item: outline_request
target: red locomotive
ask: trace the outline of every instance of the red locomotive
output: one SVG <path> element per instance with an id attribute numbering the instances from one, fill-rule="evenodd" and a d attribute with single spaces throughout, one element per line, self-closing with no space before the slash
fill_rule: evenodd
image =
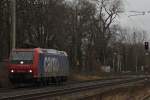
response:
<path id="1" fill-rule="evenodd" d="M 50 82 L 61 82 L 67 80 L 67 78 L 69 74 L 69 63 L 66 52 L 52 49 L 46 49 L 36 48 L 34 49 L 13 49 L 10 55 L 9 60 L 9 65 L 8 63 L 9 69 L 9 78 L 12 83 L 28 83 L 32 82 L 48 84 Z"/>

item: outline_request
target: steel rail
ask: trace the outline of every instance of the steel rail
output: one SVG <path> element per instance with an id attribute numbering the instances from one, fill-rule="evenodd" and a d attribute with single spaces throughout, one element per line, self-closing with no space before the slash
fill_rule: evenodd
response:
<path id="1" fill-rule="evenodd" d="M 28 100 L 39 99 L 40 100 L 40 99 L 48 97 L 48 98 L 51 97 L 62 95 L 67 94 L 76 93 L 74 92 L 78 92 L 82 91 L 80 92 L 88 90 L 89 91 L 95 89 L 99 89 L 97 88 L 101 89 L 104 88 L 102 89 L 106 88 L 111 88 L 111 91 L 114 87 L 114 89 L 118 87 L 123 87 L 128 85 L 132 83 L 133 84 L 134 84 L 138 82 L 143 82 L 143 80 L 137 80 L 137 82 L 133 82 L 123 83 L 125 82 L 118 84 L 114 85 L 116 84 L 101 85 L 103 86 L 97 85 L 89 86 L 85 87 L 81 87 L 72 89 L 65 89 L 61 91 L 55 91 L 51 93 L 46 93 L 42 94 L 44 93 L 36 95 L 31 95 L 27 97 L 24 98 L 24 97 L 20 99 L 24 100 Z M 107 91 L 103 91 L 101 92 L 105 92 Z M 108 90 L 110 89 L 106 89 Z"/>
<path id="2" fill-rule="evenodd" d="M 146 95 L 148 96 L 146 96 L 141 100 L 150 100 L 150 95 Z"/>
<path id="3" fill-rule="evenodd" d="M 85 82 L 77 84 L 73 84 L 72 86 L 70 85 L 65 86 L 56 88 L 57 87 L 51 88 L 49 88 L 47 87 L 43 89 L 37 89 L 29 91 L 24 91 L 17 93 L 4 94 L 0 94 L 0 100 L 13 100 L 11 99 L 16 100 L 28 100 L 46 97 L 47 96 L 52 96 L 65 94 L 75 92 L 79 91 L 78 92 L 85 90 L 98 88 L 111 86 L 119 84 L 123 84 L 127 83 L 125 84 L 132 82 L 136 82 L 141 80 L 145 80 L 145 78 L 143 77 L 139 77 L 141 78 L 137 78 L 121 79 L 111 80 L 101 81 Z"/>

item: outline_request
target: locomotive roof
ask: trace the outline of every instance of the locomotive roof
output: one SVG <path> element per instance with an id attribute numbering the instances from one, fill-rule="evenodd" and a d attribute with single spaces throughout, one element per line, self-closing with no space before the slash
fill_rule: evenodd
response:
<path id="1" fill-rule="evenodd" d="M 38 48 L 36 49 L 39 49 L 40 54 L 41 53 L 49 53 L 59 55 L 63 55 L 68 56 L 66 52 L 65 51 L 61 51 L 54 49 L 48 49 Z M 13 51 L 34 51 L 34 49 L 24 49 L 20 48 L 22 49 L 18 48 L 17 49 L 13 49 Z"/>
<path id="2" fill-rule="evenodd" d="M 40 49 L 40 53 L 48 53 L 60 55 L 64 55 L 67 56 L 67 53 L 64 51 L 60 51 L 53 49 Z"/>

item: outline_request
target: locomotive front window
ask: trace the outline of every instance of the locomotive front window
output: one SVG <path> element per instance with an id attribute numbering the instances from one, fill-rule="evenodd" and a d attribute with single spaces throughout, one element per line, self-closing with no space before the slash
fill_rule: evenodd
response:
<path id="1" fill-rule="evenodd" d="M 33 60 L 33 52 L 28 52 L 20 51 L 16 51 L 12 53 L 12 60 Z"/>
<path id="2" fill-rule="evenodd" d="M 33 59 L 33 51 L 13 51 L 11 57 L 12 58 L 10 58 L 12 63 L 20 63 L 17 61 L 23 61 L 27 63 L 32 63 Z"/>

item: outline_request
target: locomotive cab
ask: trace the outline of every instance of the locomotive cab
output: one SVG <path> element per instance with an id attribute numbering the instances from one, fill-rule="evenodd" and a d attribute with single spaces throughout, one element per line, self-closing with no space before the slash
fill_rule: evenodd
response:
<path id="1" fill-rule="evenodd" d="M 29 50 L 13 49 L 15 50 L 12 50 L 9 60 L 9 78 L 12 83 L 19 82 L 31 82 L 31 81 L 33 78 L 33 66 L 32 68 L 33 64 L 34 54 L 34 50 L 31 49 Z"/>

